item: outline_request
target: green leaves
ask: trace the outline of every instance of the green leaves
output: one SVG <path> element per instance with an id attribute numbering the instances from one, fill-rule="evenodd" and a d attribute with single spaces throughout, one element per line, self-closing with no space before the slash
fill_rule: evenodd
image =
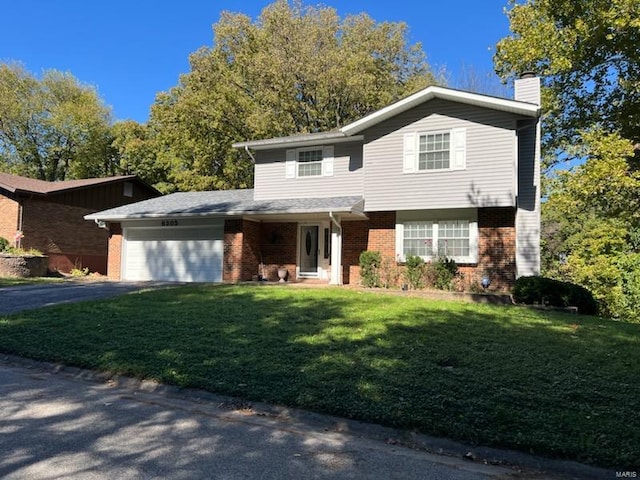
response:
<path id="1" fill-rule="evenodd" d="M 593 0 L 532 0 L 522 4 L 512 2 L 512 7 L 508 12 L 512 34 L 499 42 L 494 60 L 497 73 L 505 80 L 516 77 L 526 71 L 533 71 L 542 77 L 546 93 L 543 107 L 545 112 L 544 126 L 546 131 L 545 146 L 549 159 L 555 159 L 556 150 L 580 142 L 580 130 L 598 126 L 609 132 L 617 131 L 625 138 L 637 142 L 640 138 L 640 51 L 637 46 L 640 39 L 640 3 L 635 0 L 613 0 L 605 2 Z"/>
<path id="2" fill-rule="evenodd" d="M 224 12 L 214 27 L 214 46 L 198 50 L 190 56 L 191 71 L 181 77 L 179 85 L 170 91 L 159 95 L 152 109 L 150 127 L 157 133 L 159 161 L 168 169 L 169 180 L 180 190 L 245 187 L 252 186 L 253 167 L 246 155 L 231 148 L 231 144 L 237 141 L 333 130 L 435 81 L 419 45 L 408 46 L 406 40 L 407 28 L 403 23 L 377 23 L 364 14 L 341 19 L 334 8 L 310 6 L 279 0 L 266 7 L 256 21 L 242 14 Z"/>
<path id="3" fill-rule="evenodd" d="M 72 75 L 51 70 L 44 73 L 41 79 L 36 78 L 18 65 L 0 65 L 0 168 L 16 173 L 50 181 L 106 175 L 112 173 L 113 166 L 109 162 L 107 152 L 110 141 L 109 125 L 111 113 L 92 88 L 79 83 Z"/>

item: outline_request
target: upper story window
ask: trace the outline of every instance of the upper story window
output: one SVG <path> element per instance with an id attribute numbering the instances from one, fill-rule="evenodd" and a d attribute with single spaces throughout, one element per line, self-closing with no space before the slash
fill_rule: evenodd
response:
<path id="1" fill-rule="evenodd" d="M 307 150 L 297 150 L 297 177 L 322 176 L 322 167 L 323 153 L 321 148 L 317 149 Z"/>
<path id="2" fill-rule="evenodd" d="M 404 134 L 403 173 L 455 170 L 464 170 L 466 166 L 466 128 L 455 128 L 450 130 L 427 132 L 412 132 Z"/>
<path id="3" fill-rule="evenodd" d="M 285 178 L 304 178 L 326 176 L 333 176 L 334 150 L 334 146 L 318 146 L 316 147 L 304 147 L 296 149 L 291 149 L 286 151 Z"/>
<path id="4" fill-rule="evenodd" d="M 432 133 L 419 135 L 418 166 L 418 170 L 437 170 L 450 168 L 450 132 L 444 133 Z"/>

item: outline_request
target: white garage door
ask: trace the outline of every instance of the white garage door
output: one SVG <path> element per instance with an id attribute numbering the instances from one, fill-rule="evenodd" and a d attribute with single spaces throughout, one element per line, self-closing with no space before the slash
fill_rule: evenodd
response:
<path id="1" fill-rule="evenodd" d="M 167 222 L 165 227 L 124 227 L 123 258 L 123 268 L 122 279 L 131 281 L 152 280 L 195 282 L 222 282 L 223 246 L 223 222 L 205 225 L 185 226 L 176 226 L 171 222 Z"/>

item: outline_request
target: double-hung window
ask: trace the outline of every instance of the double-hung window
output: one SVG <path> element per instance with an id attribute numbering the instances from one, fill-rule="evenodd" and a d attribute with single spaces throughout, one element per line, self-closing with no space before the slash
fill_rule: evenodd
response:
<path id="1" fill-rule="evenodd" d="M 418 170 L 441 170 L 450 168 L 450 140 L 451 134 L 448 132 L 430 133 L 419 135 L 418 166 Z"/>
<path id="2" fill-rule="evenodd" d="M 420 256 L 427 261 L 439 257 L 453 258 L 457 263 L 477 263 L 478 250 L 477 243 L 477 221 L 468 219 L 452 220 L 416 220 L 404 221 L 400 219 L 396 226 L 396 247 L 398 259 L 404 261 L 408 255 Z"/>
<path id="3" fill-rule="evenodd" d="M 297 151 L 297 176 L 301 177 L 318 176 L 322 175 L 322 168 L 323 152 L 321 148 L 317 149 L 302 149 Z"/>
<path id="4" fill-rule="evenodd" d="M 404 134 L 403 169 L 403 173 L 427 172 L 457 170 L 466 170 L 466 128 L 454 128 L 449 130 L 419 132 L 409 132 Z"/>
<path id="5" fill-rule="evenodd" d="M 285 177 L 293 179 L 296 178 L 310 178 L 324 176 L 333 176 L 334 152 L 333 146 L 316 146 L 314 147 L 303 147 L 296 149 L 291 149 L 286 151 Z"/>

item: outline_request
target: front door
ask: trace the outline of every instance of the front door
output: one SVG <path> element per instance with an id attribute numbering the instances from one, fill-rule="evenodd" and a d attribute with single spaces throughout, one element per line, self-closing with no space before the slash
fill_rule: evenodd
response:
<path id="1" fill-rule="evenodd" d="M 304 225 L 300 227 L 300 275 L 318 275 L 318 251 L 319 225 Z"/>

